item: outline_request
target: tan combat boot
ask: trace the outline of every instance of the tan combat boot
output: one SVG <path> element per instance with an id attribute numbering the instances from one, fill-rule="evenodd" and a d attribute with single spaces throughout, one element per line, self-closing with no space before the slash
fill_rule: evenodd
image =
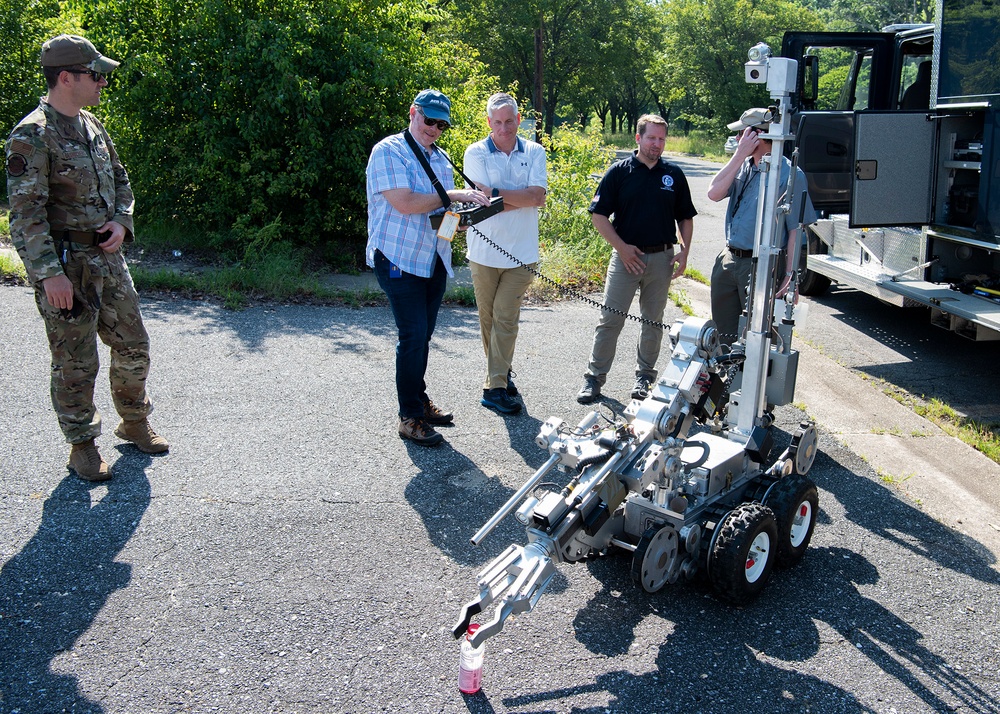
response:
<path id="1" fill-rule="evenodd" d="M 78 477 L 86 481 L 97 482 L 110 479 L 112 475 L 109 467 L 99 453 L 94 440 L 73 444 L 69 460 L 68 467 L 73 469 Z"/>
<path id="2" fill-rule="evenodd" d="M 146 419 L 140 421 L 130 422 L 122 421 L 115 430 L 115 435 L 124 440 L 132 443 L 141 451 L 148 454 L 156 454 L 168 451 L 169 445 L 165 439 L 154 432 Z"/>

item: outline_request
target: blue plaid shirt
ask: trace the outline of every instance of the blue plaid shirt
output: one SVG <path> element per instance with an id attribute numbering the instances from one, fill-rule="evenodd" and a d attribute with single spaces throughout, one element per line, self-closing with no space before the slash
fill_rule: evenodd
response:
<path id="1" fill-rule="evenodd" d="M 437 194 L 428 176 L 401 133 L 384 138 L 374 146 L 367 166 L 368 232 L 369 236 L 366 249 L 366 263 L 373 268 L 375 251 L 379 250 L 395 265 L 405 272 L 428 279 L 433 274 L 436 256 L 440 256 L 449 276 L 453 277 L 451 262 L 451 243 L 438 238 L 429 221 L 430 213 L 402 214 L 391 206 L 381 192 L 405 187 L 417 193 Z M 429 164 L 446 191 L 455 188 L 452 168 L 440 150 L 434 147 L 429 156 Z M 442 213 L 442 208 L 431 213 Z"/>

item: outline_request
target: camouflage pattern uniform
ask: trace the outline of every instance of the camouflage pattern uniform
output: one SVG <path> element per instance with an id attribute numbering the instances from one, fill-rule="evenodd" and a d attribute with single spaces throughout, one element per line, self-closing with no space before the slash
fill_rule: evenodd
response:
<path id="1" fill-rule="evenodd" d="M 132 216 L 134 200 L 128 176 L 104 127 L 93 114 L 82 110 L 78 118 L 65 117 L 54 110 L 43 96 L 38 107 L 15 127 L 6 144 L 6 158 L 11 236 L 33 286 L 38 309 L 44 320 L 52 358 L 51 400 L 67 442 L 76 444 L 96 438 L 101 432 L 101 417 L 92 401 L 99 364 L 96 335 L 111 348 L 110 379 L 114 406 L 125 422 L 144 420 L 153 409 L 145 388 L 149 367 L 149 338 L 142 321 L 137 294 L 121 250 L 107 253 L 94 243 L 88 245 L 83 241 L 110 220 L 126 227 L 126 241 L 134 241 Z M 59 310 L 48 304 L 42 280 L 64 273 L 73 284 L 73 310 Z"/>

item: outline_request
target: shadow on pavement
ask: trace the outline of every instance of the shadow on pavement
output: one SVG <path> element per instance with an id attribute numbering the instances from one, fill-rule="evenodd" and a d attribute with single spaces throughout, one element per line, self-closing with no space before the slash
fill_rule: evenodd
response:
<path id="1" fill-rule="evenodd" d="M 92 677 L 101 678 L 101 654 L 78 645 L 110 596 L 130 583 L 132 566 L 115 560 L 135 531 L 150 502 L 150 485 L 144 471 L 152 459 L 130 446 L 122 446 L 123 454 L 114 466 L 114 477 L 103 484 L 88 484 L 72 474 L 66 476 L 45 501 L 38 531 L 18 554 L 9 560 L 0 572 L 0 707 L 3 711 L 38 712 L 71 711 L 93 713 L 104 712 L 102 705 L 82 695 L 75 676 L 56 672 L 67 664 L 55 662 L 67 658 L 72 669 L 86 671 Z"/>
<path id="2" fill-rule="evenodd" d="M 893 578 L 855 548 L 814 545 L 796 568 L 776 572 L 758 600 L 744 607 L 730 607 L 710 596 L 707 582 L 670 586 L 649 595 L 630 580 L 630 557 L 614 555 L 586 564 L 603 587 L 574 618 L 575 638 L 594 654 L 613 659 L 657 646 L 656 670 L 639 675 L 623 670 L 601 675 L 592 683 L 503 700 L 507 707 L 524 707 L 592 692 L 608 692 L 611 704 L 578 712 L 639 711 L 651 706 L 668 711 L 874 711 L 847 691 L 797 667 L 781 667 L 782 662 L 807 662 L 823 649 L 843 648 L 844 656 L 867 657 L 894 684 L 933 711 L 961 710 L 986 714 L 1000 711 L 990 692 L 977 684 L 977 675 L 932 649 L 933 636 L 919 629 L 924 620 L 903 619 L 893 607 L 895 601 L 909 605 L 924 598 L 930 617 L 943 617 L 949 602 L 937 603 L 922 590 L 896 592 L 884 603 L 875 598 Z M 877 482 L 861 477 L 821 452 L 813 468 L 826 475 L 822 488 L 837 500 L 827 508 L 844 509 L 844 518 L 860 528 L 864 539 L 880 538 L 912 552 L 916 566 L 925 561 L 930 570 L 940 567 L 993 586 L 1000 584 L 992 553 L 886 492 Z M 665 643 L 642 640 L 641 625 L 649 617 L 661 618 L 674 626 Z M 683 701 L 671 696 L 670 680 L 700 678 L 704 683 Z M 818 526 L 839 526 L 823 508 L 822 493 Z"/>

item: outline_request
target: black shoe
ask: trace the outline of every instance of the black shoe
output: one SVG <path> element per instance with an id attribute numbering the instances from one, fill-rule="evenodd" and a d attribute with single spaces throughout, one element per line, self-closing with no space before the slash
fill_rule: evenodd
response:
<path id="1" fill-rule="evenodd" d="M 521 404 L 510 397 L 505 387 L 500 387 L 491 389 L 484 390 L 481 404 L 486 407 L 503 414 L 515 414 L 521 411 Z"/>
<path id="2" fill-rule="evenodd" d="M 399 426 L 399 432 L 400 438 L 412 441 L 417 444 L 423 446 L 435 446 L 441 443 L 444 439 L 442 435 L 434 430 L 433 427 L 428 424 L 423 420 L 418 418 L 401 419 Z"/>
<path id="3" fill-rule="evenodd" d="M 507 374 L 507 378 L 506 391 L 507 395 L 511 397 L 516 397 L 519 393 L 517 388 L 514 382 L 513 383 L 513 378 L 517 376 L 513 371 L 509 369 Z"/>
<path id="4" fill-rule="evenodd" d="M 642 375 L 638 375 L 635 380 L 633 388 L 631 392 L 631 398 L 643 400 L 648 397 L 652 380 L 648 376 Z"/>
<path id="5" fill-rule="evenodd" d="M 588 404 L 593 402 L 600 398 L 601 394 L 601 387 L 596 378 L 589 376 L 585 376 L 585 383 L 578 393 L 576 398 L 579 403 L 584 404 Z"/>
<path id="6" fill-rule="evenodd" d="M 453 423 L 453 413 L 441 409 L 429 399 L 424 404 L 424 410 L 423 421 L 429 424 L 440 425 L 447 425 Z"/>

